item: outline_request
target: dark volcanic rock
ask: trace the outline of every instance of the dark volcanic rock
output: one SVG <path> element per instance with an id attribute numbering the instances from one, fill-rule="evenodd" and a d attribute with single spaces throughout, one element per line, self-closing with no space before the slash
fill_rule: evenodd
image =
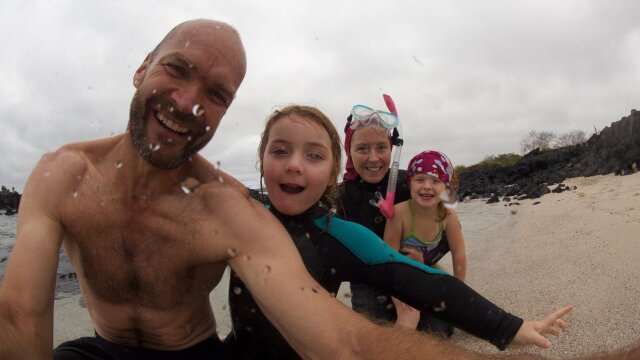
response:
<path id="1" fill-rule="evenodd" d="M 469 167 L 459 174 L 459 196 L 464 198 L 473 194 L 484 194 L 485 198 L 494 195 L 511 197 L 519 200 L 529 198 L 537 198 L 550 192 L 549 186 L 562 183 L 566 178 L 614 173 L 620 175 L 630 174 L 640 170 L 640 112 L 632 110 L 631 114 L 605 128 L 598 134 L 593 135 L 589 140 L 582 144 L 544 151 L 536 149 L 523 156 L 515 165 L 506 167 L 483 168 L 477 165 Z M 553 190 L 557 192 L 570 190 L 563 185 L 559 185 Z"/>
<path id="2" fill-rule="evenodd" d="M 0 210 L 4 210 L 6 215 L 12 215 L 17 213 L 21 197 L 21 194 L 13 190 L 9 190 L 4 186 L 2 186 L 0 192 Z"/>

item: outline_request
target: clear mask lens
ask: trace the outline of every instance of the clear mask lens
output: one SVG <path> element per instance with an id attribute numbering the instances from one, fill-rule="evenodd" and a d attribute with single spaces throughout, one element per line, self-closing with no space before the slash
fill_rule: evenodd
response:
<path id="1" fill-rule="evenodd" d="M 397 116 L 387 111 L 375 110 L 369 107 L 362 105 L 357 105 L 352 108 L 352 115 L 353 115 L 351 127 L 354 129 L 365 126 L 376 124 L 382 129 L 391 129 L 397 126 L 398 122 Z"/>

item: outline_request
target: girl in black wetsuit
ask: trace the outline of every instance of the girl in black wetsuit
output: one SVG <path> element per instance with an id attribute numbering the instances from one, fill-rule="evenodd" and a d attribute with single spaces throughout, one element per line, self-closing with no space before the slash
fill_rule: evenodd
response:
<path id="1" fill-rule="evenodd" d="M 410 305 L 423 311 L 428 311 L 470 333 L 487 340 L 502 349 L 512 342 L 548 346 L 548 340 L 543 336 L 550 333 L 557 334 L 566 324 L 559 318 L 571 309 L 566 308 L 553 314 L 544 321 L 537 322 L 525 321 L 500 309 L 454 277 L 407 258 L 394 251 L 372 232 L 360 225 L 342 220 L 332 215 L 333 198 L 340 166 L 341 147 L 338 134 L 328 118 L 314 107 L 290 106 L 275 112 L 268 120 L 259 148 L 260 168 L 269 196 L 269 208 L 288 230 L 311 275 L 330 292 L 336 293 L 342 281 L 359 281 L 384 290 Z M 233 329 L 225 341 L 232 356 L 241 359 L 286 359 L 298 357 L 264 315 L 240 279 L 232 274 L 229 289 L 229 300 Z M 300 291 L 316 291 L 311 288 L 301 288 Z M 323 314 L 309 314 L 306 316 L 323 316 Z M 293 315 L 297 309 L 291 309 Z"/>

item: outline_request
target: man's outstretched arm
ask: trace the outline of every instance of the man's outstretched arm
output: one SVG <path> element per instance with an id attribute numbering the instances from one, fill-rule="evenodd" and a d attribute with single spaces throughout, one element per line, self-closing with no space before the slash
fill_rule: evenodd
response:
<path id="1" fill-rule="evenodd" d="M 53 307 L 58 257 L 63 235 L 63 228 L 55 218 L 56 200 L 64 190 L 71 158 L 61 159 L 58 153 L 44 156 L 28 179 L 20 205 L 15 246 L 12 251 L 0 290 L 0 359 L 40 359 L 49 358 L 53 342 Z"/>

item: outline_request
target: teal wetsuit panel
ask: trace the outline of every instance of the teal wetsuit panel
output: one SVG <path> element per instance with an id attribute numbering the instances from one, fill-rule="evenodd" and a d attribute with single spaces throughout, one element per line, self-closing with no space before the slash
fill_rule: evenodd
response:
<path id="1" fill-rule="evenodd" d="M 444 271 L 430 267 L 422 263 L 413 260 L 397 252 L 390 247 L 381 239 L 377 235 L 367 228 L 357 223 L 347 221 L 334 217 L 331 218 L 331 225 L 329 228 L 328 218 L 326 215 L 313 220 L 314 224 L 321 229 L 327 229 L 327 232 L 333 236 L 363 262 L 369 265 L 384 264 L 382 263 L 393 262 L 404 263 L 423 270 L 429 273 L 450 275 Z"/>

